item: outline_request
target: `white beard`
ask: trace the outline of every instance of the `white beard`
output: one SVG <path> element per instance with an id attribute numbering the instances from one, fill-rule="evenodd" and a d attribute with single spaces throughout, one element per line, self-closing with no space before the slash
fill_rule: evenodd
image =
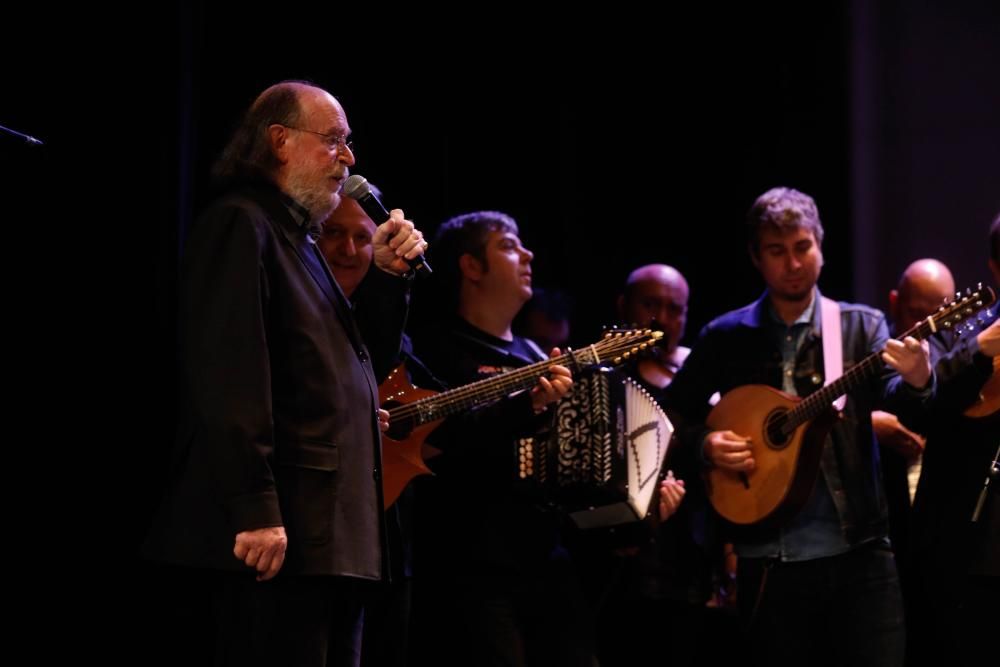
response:
<path id="1" fill-rule="evenodd" d="M 287 181 L 288 194 L 310 212 L 311 222 L 320 223 L 330 215 L 340 202 L 340 193 L 331 194 L 325 186 L 317 184 L 316 172 L 299 171 L 289 174 Z"/>

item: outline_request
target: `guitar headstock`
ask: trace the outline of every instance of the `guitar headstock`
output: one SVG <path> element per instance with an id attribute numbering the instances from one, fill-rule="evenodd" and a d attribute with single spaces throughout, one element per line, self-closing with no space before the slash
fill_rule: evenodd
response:
<path id="1" fill-rule="evenodd" d="M 619 365 L 640 352 L 652 346 L 663 337 L 663 332 L 647 328 L 627 328 L 615 327 L 606 329 L 601 340 L 587 348 L 582 348 L 576 354 L 583 354 L 589 349 L 593 351 L 597 359 L 592 359 L 590 363 L 609 363 L 613 365 Z"/>
<path id="2" fill-rule="evenodd" d="M 954 300 L 941 306 L 938 310 L 927 319 L 933 322 L 932 331 L 943 330 L 958 330 L 962 322 L 972 318 L 978 313 L 996 302 L 996 295 L 992 287 L 985 287 L 980 282 L 974 291 L 970 288 L 966 289 L 965 293 L 957 292 Z"/>

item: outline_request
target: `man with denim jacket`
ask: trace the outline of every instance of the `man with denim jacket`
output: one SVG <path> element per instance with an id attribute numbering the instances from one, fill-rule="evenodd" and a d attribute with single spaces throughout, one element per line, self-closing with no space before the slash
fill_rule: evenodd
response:
<path id="1" fill-rule="evenodd" d="M 750 649 L 758 664 L 901 665 L 905 638 L 898 578 L 887 538 L 887 513 L 870 415 L 874 408 L 927 400 L 934 392 L 933 376 L 926 345 L 911 338 L 890 342 L 883 314 L 867 306 L 839 303 L 844 369 L 877 352 L 890 369 L 850 392 L 843 414 L 824 443 L 820 473 L 809 499 L 798 514 L 780 526 L 747 528 L 734 535 L 739 561 L 740 609 L 749 633 Z M 824 261 L 821 249 L 823 230 L 813 199 L 790 188 L 774 188 L 759 197 L 748 214 L 749 251 L 768 288 L 758 301 L 721 316 L 705 327 L 695 348 L 667 391 L 667 402 L 681 423 L 686 446 L 697 447 L 706 465 L 744 472 L 755 468 L 751 440 L 733 431 L 710 431 L 704 424 L 709 396 L 749 384 L 765 384 L 796 396 L 808 395 L 825 385 L 819 290 L 815 287 Z"/>

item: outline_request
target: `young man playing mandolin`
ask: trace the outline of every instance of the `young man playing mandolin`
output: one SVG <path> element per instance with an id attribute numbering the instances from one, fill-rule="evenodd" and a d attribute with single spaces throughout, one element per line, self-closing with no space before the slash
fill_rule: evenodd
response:
<path id="1" fill-rule="evenodd" d="M 740 610 L 747 627 L 754 664 L 902 665 L 905 638 L 898 576 L 887 538 L 887 515 L 871 421 L 871 410 L 924 402 L 932 396 L 934 383 L 926 345 L 913 338 L 889 341 L 884 315 L 866 306 L 828 301 L 825 307 L 816 285 L 823 263 L 823 229 L 813 199 L 789 188 L 775 188 L 760 196 L 747 214 L 749 251 L 768 288 L 759 300 L 711 321 L 667 391 L 667 404 L 680 420 L 687 446 L 697 447 L 709 471 L 709 498 L 717 510 L 739 526 L 733 534 L 739 559 L 738 580 Z M 797 399 L 780 396 L 776 390 L 800 398 L 813 393 L 869 356 L 872 373 L 853 382 L 842 415 L 825 435 L 806 422 L 799 431 L 783 432 L 782 414 L 790 416 Z M 726 394 L 737 387 L 781 401 L 780 405 L 759 415 L 761 427 L 748 432 L 707 424 L 727 402 Z M 811 462 L 820 469 L 811 476 L 792 476 L 788 504 L 747 520 L 768 498 L 755 498 L 794 464 Z M 730 516 L 721 510 L 723 485 L 712 480 L 713 473 L 726 475 L 744 495 Z M 804 433 L 803 455 L 789 462 L 779 459 L 799 438 Z M 750 412 L 765 400 L 738 401 L 737 411 Z M 708 398 L 718 390 L 723 399 L 708 417 Z M 822 326 L 824 308 L 830 331 Z M 830 347 L 824 355 L 824 334 Z M 840 346 L 833 345 L 839 328 Z"/>

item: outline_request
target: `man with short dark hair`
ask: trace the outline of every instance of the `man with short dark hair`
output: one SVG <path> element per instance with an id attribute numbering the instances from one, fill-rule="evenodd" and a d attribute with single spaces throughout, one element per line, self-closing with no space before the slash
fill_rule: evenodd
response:
<path id="1" fill-rule="evenodd" d="M 422 480 L 417 495 L 415 606 L 426 610 L 415 615 L 415 623 L 427 618 L 428 628 L 415 632 L 424 642 L 423 662 L 480 665 L 592 665 L 593 639 L 584 601 L 560 537 L 559 515 L 518 483 L 519 440 L 535 436 L 552 422 L 552 405 L 568 392 L 573 383 L 568 368 L 553 364 L 534 388 L 446 420 L 428 439 L 444 453 L 430 463 L 436 477 Z M 432 258 L 437 301 L 446 307 L 437 326 L 416 339 L 415 350 L 437 377 L 455 388 L 545 360 L 546 356 L 533 342 L 512 333 L 512 321 L 532 293 L 531 251 L 521 244 L 517 223 L 503 212 L 481 211 L 458 216 L 444 223 L 435 236 Z"/>

